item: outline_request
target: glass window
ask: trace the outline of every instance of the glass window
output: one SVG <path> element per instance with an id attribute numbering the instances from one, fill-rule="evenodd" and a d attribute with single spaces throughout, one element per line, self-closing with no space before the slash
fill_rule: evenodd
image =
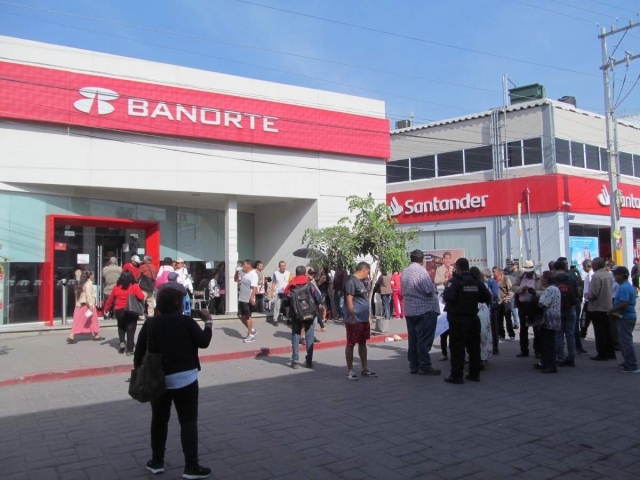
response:
<path id="1" fill-rule="evenodd" d="M 586 168 L 594 170 L 600 170 L 599 151 L 599 147 L 590 145 L 585 145 L 586 157 Z"/>
<path id="2" fill-rule="evenodd" d="M 634 154 L 633 156 L 634 176 L 639 177 L 640 177 L 640 155 L 638 155 Z"/>
<path id="3" fill-rule="evenodd" d="M 480 171 L 493 170 L 493 151 L 492 146 L 484 146 L 476 148 L 464 150 L 465 164 L 465 172 L 475 172 Z"/>
<path id="4" fill-rule="evenodd" d="M 440 230 L 435 231 L 435 249 L 464 249 L 465 256 L 469 259 L 471 264 L 483 267 L 487 266 L 487 254 L 486 229 L 482 228 L 476 228 L 474 229 Z"/>
<path id="5" fill-rule="evenodd" d="M 609 171 L 609 161 L 607 153 L 607 150 L 603 148 L 599 148 L 600 160 L 600 169 L 603 171 Z"/>
<path id="6" fill-rule="evenodd" d="M 407 181 L 409 180 L 409 159 L 404 159 L 402 160 L 398 160 L 387 163 L 386 168 L 386 177 L 387 183 L 393 183 Z"/>
<path id="7" fill-rule="evenodd" d="M 464 173 L 463 160 L 463 151 L 457 151 L 455 152 L 451 152 L 439 154 L 437 155 L 438 167 L 438 177 L 460 174 Z"/>
<path id="8" fill-rule="evenodd" d="M 584 148 L 584 144 L 582 143 L 571 141 L 571 165 L 575 167 L 585 168 Z"/>
<path id="9" fill-rule="evenodd" d="M 623 152 L 619 152 L 619 157 L 620 173 L 624 175 L 633 176 L 634 173 L 633 156 L 632 154 Z"/>
<path id="10" fill-rule="evenodd" d="M 433 178 L 436 176 L 435 163 L 435 156 L 431 155 L 430 156 L 426 156 L 414 158 L 411 159 L 411 179 L 415 180 Z"/>
<path id="11" fill-rule="evenodd" d="M 555 146 L 556 164 L 571 165 L 570 141 L 556 138 L 555 141 Z"/>
<path id="12" fill-rule="evenodd" d="M 522 166 L 522 142 L 519 140 L 512 142 L 508 143 L 508 157 L 509 167 L 517 167 Z"/>
<path id="13" fill-rule="evenodd" d="M 539 164 L 543 163 L 542 152 L 542 138 L 534 138 L 530 139 L 523 140 L 524 161 L 524 165 L 532 165 Z"/>

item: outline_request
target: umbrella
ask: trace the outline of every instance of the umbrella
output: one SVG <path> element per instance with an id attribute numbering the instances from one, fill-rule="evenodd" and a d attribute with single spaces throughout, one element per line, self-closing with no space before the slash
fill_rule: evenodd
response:
<path id="1" fill-rule="evenodd" d="M 301 248 L 293 252 L 293 256 L 300 258 L 305 258 L 309 259 L 314 258 L 325 258 L 326 256 L 321 250 L 314 248 Z"/>

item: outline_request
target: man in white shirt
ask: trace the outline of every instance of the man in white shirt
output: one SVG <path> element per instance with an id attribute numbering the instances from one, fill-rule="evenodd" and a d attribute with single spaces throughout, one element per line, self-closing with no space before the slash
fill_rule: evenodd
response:
<path id="1" fill-rule="evenodd" d="M 175 271 L 179 275 L 178 279 L 178 283 L 183 285 L 187 291 L 190 297 L 193 297 L 193 288 L 192 281 L 187 268 L 186 268 L 184 260 L 181 258 L 177 258 L 176 262 Z"/>
<path id="2" fill-rule="evenodd" d="M 252 314 L 252 308 L 255 304 L 255 297 L 258 285 L 258 276 L 252 266 L 253 264 L 252 260 L 248 259 L 243 262 L 242 272 L 239 276 L 238 317 L 247 329 L 248 333 L 243 342 L 248 343 L 255 342 L 255 337 L 257 330 L 253 329 L 251 314 Z"/>
<path id="3" fill-rule="evenodd" d="M 588 302 L 587 297 L 589 290 L 589 286 L 594 273 L 591 260 L 587 260 L 582 261 L 582 266 L 584 272 L 582 276 L 583 282 L 583 288 L 584 304 L 582 310 L 582 314 L 577 323 L 580 325 L 580 335 L 582 339 L 586 338 L 589 325 L 591 321 L 587 307 Z M 584 315 L 584 322 L 581 322 L 581 319 Z"/>
<path id="4" fill-rule="evenodd" d="M 273 321 L 274 326 L 277 326 L 279 320 L 282 320 L 281 310 L 285 289 L 292 279 L 291 273 L 286 268 L 286 262 L 280 260 L 279 265 L 279 270 L 274 273 L 272 277 L 272 288 L 274 292 L 274 298 Z M 287 323 L 289 323 L 289 318 L 287 313 Z"/>

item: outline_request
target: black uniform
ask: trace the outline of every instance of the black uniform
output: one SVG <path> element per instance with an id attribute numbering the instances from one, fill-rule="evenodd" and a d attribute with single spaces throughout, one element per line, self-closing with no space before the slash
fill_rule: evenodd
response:
<path id="1" fill-rule="evenodd" d="M 451 358 L 451 377 L 462 380 L 464 367 L 465 349 L 469 352 L 469 377 L 474 378 L 479 378 L 481 361 L 480 356 L 480 321 L 477 315 L 478 311 L 478 303 L 487 303 L 492 301 L 492 295 L 483 282 L 477 279 L 467 271 L 453 275 L 446 288 L 443 295 L 449 326 Z"/>

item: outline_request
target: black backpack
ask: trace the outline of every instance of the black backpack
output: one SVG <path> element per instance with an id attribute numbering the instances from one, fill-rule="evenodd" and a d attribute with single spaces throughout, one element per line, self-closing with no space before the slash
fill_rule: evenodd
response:
<path id="1" fill-rule="evenodd" d="M 307 321 L 313 321 L 317 313 L 318 308 L 314 297 L 311 291 L 311 284 L 310 282 L 302 286 L 296 287 L 291 289 L 291 305 L 294 311 L 295 316 L 297 320 L 302 322 Z"/>
<path id="2" fill-rule="evenodd" d="M 570 283 L 568 278 L 565 282 L 564 279 L 561 284 L 556 281 L 556 285 L 560 292 L 561 302 L 561 308 L 565 308 L 574 307 L 576 303 L 576 296 L 574 288 Z"/>

